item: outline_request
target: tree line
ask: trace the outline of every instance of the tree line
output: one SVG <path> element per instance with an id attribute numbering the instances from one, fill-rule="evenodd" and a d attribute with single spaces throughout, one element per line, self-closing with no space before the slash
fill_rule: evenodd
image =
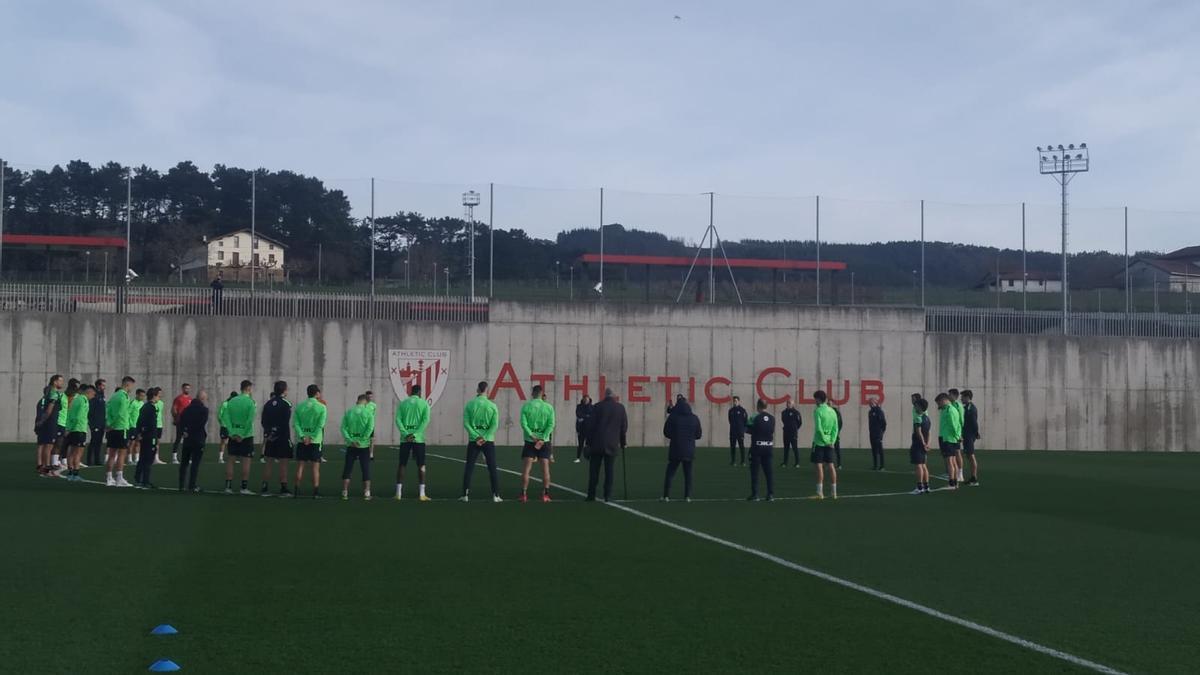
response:
<path id="1" fill-rule="evenodd" d="M 167 276 L 205 238 L 249 227 L 253 175 L 256 228 L 261 234 L 287 245 L 287 273 L 295 281 L 316 279 L 319 258 L 323 280 L 354 283 L 368 278 L 371 249 L 370 222 L 353 216 L 350 201 L 341 190 L 328 188 L 321 179 L 286 170 L 245 169 L 218 164 L 206 172 L 187 160 L 163 172 L 147 166 L 128 167 L 113 161 L 97 166 L 78 160 L 47 170 L 23 170 L 5 166 L 4 223 L 6 233 L 125 236 L 126 192 L 131 188 L 131 256 L 134 269 L 149 275 Z M 457 282 L 463 279 L 469 258 L 469 231 L 464 219 L 402 211 L 375 219 L 376 274 L 379 278 L 402 280 L 407 272 L 417 284 L 449 265 Z M 533 237 L 521 228 L 498 229 L 492 234 L 496 280 L 551 280 L 555 274 L 565 275 L 581 254 L 600 250 L 597 229 L 567 229 L 551 240 Z M 821 258 L 846 262 L 860 285 L 905 286 L 920 267 L 921 249 L 918 241 L 893 241 L 867 244 L 821 243 Z M 1005 274 L 1021 270 L 1021 251 L 945 242 L 925 242 L 926 283 L 953 288 L 971 288 L 999 266 Z M 695 247 L 653 231 L 655 223 L 607 224 L 604 247 L 608 253 L 683 256 L 695 255 Z M 1105 251 L 1071 255 L 1071 273 L 1076 287 L 1112 287 L 1123 266 L 1123 257 Z M 816 259 L 816 242 L 745 239 L 723 243 L 729 257 Z M 80 256 L 33 250 L 19 256 L 5 256 L 6 269 L 45 270 L 78 264 Z M 1058 274 L 1061 259 L 1053 252 L 1031 251 L 1026 255 L 1029 272 Z M 481 280 L 487 276 L 489 236 L 486 226 L 476 226 L 476 273 Z M 656 280 L 675 280 L 683 274 L 680 269 L 653 269 L 648 272 Z M 737 277 L 753 281 L 770 280 L 770 273 L 740 270 Z M 622 275 L 639 281 L 647 271 L 633 268 Z M 579 276 L 595 275 L 576 263 Z"/>

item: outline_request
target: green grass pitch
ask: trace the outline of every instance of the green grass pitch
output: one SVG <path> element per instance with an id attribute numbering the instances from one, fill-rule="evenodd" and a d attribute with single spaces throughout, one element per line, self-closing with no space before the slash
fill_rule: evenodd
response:
<path id="1" fill-rule="evenodd" d="M 160 657 L 174 659 L 188 672 L 780 672 L 1087 672 L 1085 668 L 836 584 L 562 490 L 553 504 L 515 502 L 520 478 L 501 474 L 505 504 L 490 503 L 484 467 L 475 473 L 475 502 L 458 503 L 462 448 L 430 448 L 430 503 L 417 503 L 414 470 L 401 503 L 391 501 L 396 451 L 377 449 L 375 502 L 364 503 L 356 481 L 350 503 L 339 501 L 341 453 L 327 450 L 322 501 L 138 491 L 40 478 L 34 474 L 32 446 L 0 446 L 0 524 L 5 535 L 0 600 L 5 617 L 0 643 L 4 672 L 138 672 Z M 1200 455 L 982 452 L 982 486 L 918 497 L 900 494 L 912 488 L 905 451 L 891 451 L 888 474 L 869 471 L 869 453 L 848 450 L 839 500 L 747 503 L 748 469 L 728 466 L 726 450 L 700 450 L 694 503 L 659 503 L 665 449 L 631 449 L 626 507 L 1125 672 L 1195 672 L 1200 662 L 1200 481 Z M 811 469 L 777 469 L 777 496 L 803 498 L 814 491 Z M 563 486 L 583 490 L 587 473 L 564 449 L 553 469 Z M 202 469 L 201 486 L 219 491 L 224 476 L 211 450 Z M 156 484 L 173 486 L 175 466 L 154 467 Z M 148 631 L 159 623 L 173 623 L 180 635 L 151 638 Z M 501 467 L 518 469 L 518 450 L 501 450 Z M 84 476 L 99 481 L 103 470 L 92 468 Z M 616 497 L 624 496 L 619 464 Z"/>

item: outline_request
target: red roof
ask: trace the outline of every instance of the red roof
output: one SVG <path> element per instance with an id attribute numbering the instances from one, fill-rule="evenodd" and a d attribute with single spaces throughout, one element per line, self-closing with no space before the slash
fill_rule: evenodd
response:
<path id="1" fill-rule="evenodd" d="M 744 258 L 728 258 L 729 267 L 738 268 L 790 270 L 814 270 L 818 269 L 818 262 L 809 260 L 748 259 Z M 695 259 L 691 257 L 640 255 L 606 254 L 603 258 L 605 263 L 612 264 L 667 266 L 691 266 Z M 824 271 L 841 271 L 847 269 L 846 262 L 824 261 L 819 262 L 820 269 Z M 600 263 L 600 254 L 588 253 L 581 256 L 580 260 L 585 263 Z M 702 255 L 698 265 L 706 261 L 707 255 Z M 723 266 L 726 259 L 721 258 L 716 263 Z"/>
<path id="2" fill-rule="evenodd" d="M 125 239 L 117 237 L 73 236 L 55 235 L 4 234 L 2 241 L 4 245 L 35 246 L 52 246 L 82 248 L 125 248 Z"/>

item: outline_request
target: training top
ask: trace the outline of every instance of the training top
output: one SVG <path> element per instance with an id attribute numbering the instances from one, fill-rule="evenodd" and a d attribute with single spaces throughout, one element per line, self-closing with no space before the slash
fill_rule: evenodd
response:
<path id="1" fill-rule="evenodd" d="M 153 404 L 154 406 L 156 414 L 156 429 L 163 429 L 163 417 L 164 403 L 161 399 Z"/>
<path id="2" fill-rule="evenodd" d="M 740 405 L 732 407 L 728 412 L 727 416 L 730 427 L 730 433 L 731 437 L 741 436 L 745 434 L 746 428 L 746 423 L 748 418 L 747 411 Z"/>
<path id="3" fill-rule="evenodd" d="M 751 435 L 751 441 L 752 447 L 768 447 L 773 446 L 775 426 L 775 418 L 769 412 L 763 411 L 755 414 L 747 423 L 747 429 Z"/>
<path id="4" fill-rule="evenodd" d="M 59 407 L 57 415 L 57 426 L 64 427 L 66 426 L 69 402 L 64 392 L 60 391 L 51 392 L 51 397 L 57 399 L 57 403 Z"/>
<path id="5" fill-rule="evenodd" d="M 797 434 L 802 424 L 802 419 L 799 410 L 794 408 L 785 408 L 780 415 L 783 425 L 783 429 L 786 434 Z"/>
<path id="6" fill-rule="evenodd" d="M 420 395 L 410 395 L 396 407 L 395 423 L 399 432 L 401 443 L 408 442 L 407 438 L 411 435 L 414 443 L 425 443 L 425 435 L 430 419 L 430 406 L 424 397 Z"/>
<path id="7" fill-rule="evenodd" d="M 975 404 L 972 402 L 964 405 L 963 418 L 963 433 L 964 437 L 968 437 L 972 440 L 977 440 L 979 437 L 978 410 Z"/>
<path id="8" fill-rule="evenodd" d="M 323 433 L 327 419 L 327 407 L 315 398 L 308 398 L 294 409 L 292 416 L 292 425 L 298 442 L 302 442 L 304 438 L 308 437 L 314 445 L 321 445 L 323 441 Z"/>
<path id="9" fill-rule="evenodd" d="M 955 400 L 950 402 L 950 405 L 954 407 L 958 413 L 960 421 L 964 418 L 964 409 L 963 405 L 960 400 Z"/>
<path id="10" fill-rule="evenodd" d="M 227 402 L 226 413 L 226 427 L 230 437 L 252 438 L 254 434 L 254 427 L 256 408 L 256 403 L 252 397 L 246 394 L 242 393 Z"/>
<path id="11" fill-rule="evenodd" d="M 948 404 L 940 410 L 939 417 L 939 437 L 948 443 L 957 443 L 961 441 L 962 435 L 962 418 L 956 407 L 952 404 Z"/>
<path id="12" fill-rule="evenodd" d="M 138 410 L 137 418 L 134 424 L 134 428 L 140 433 L 144 434 L 155 429 L 156 419 L 156 410 L 153 404 L 146 405 L 149 402 L 143 402 L 143 404 Z"/>
<path id="13" fill-rule="evenodd" d="M 231 399 L 227 399 L 221 403 L 218 408 L 218 412 L 217 416 L 219 425 L 227 431 L 228 429 L 228 418 L 227 414 L 228 408 L 228 404 Z"/>
<path id="14" fill-rule="evenodd" d="M 73 399 L 69 407 L 65 426 L 68 433 L 88 432 L 88 425 L 90 406 L 90 400 L 85 396 L 80 394 Z"/>
<path id="15" fill-rule="evenodd" d="M 128 424 L 130 425 L 126 428 L 136 428 L 139 420 L 141 411 L 145 404 L 145 400 L 139 400 L 135 398 L 130 400 L 128 413 L 129 417 Z"/>
<path id="16" fill-rule="evenodd" d="M 813 445 L 817 447 L 831 447 L 837 442 L 838 434 L 837 413 L 827 404 L 823 403 L 816 406 L 813 417 L 814 425 Z"/>
<path id="17" fill-rule="evenodd" d="M 352 407 L 345 412 L 341 422 L 341 432 L 348 447 L 359 448 L 365 448 L 369 446 L 374 430 L 374 415 L 369 404 L 359 404 Z"/>
<path id="18" fill-rule="evenodd" d="M 539 440 L 549 442 L 555 427 L 555 411 L 552 405 L 539 398 L 528 401 L 522 408 L 520 414 L 520 422 L 524 435 L 524 441 L 532 443 Z"/>
<path id="19" fill-rule="evenodd" d="M 192 400 L 191 396 L 181 393 L 173 399 L 172 408 L 172 413 L 173 419 L 177 422 L 181 414 L 190 404 Z"/>
<path id="20" fill-rule="evenodd" d="M 922 423 L 922 418 L 925 416 L 924 413 L 920 412 L 915 404 L 914 404 L 912 408 L 912 426 L 920 426 Z"/>
<path id="21" fill-rule="evenodd" d="M 498 427 L 498 408 L 485 394 L 480 394 L 466 404 L 463 415 L 464 427 L 468 434 L 468 441 L 473 442 L 481 438 L 486 442 L 494 442 L 496 431 Z"/>
<path id="22" fill-rule="evenodd" d="M 130 414 L 131 402 L 125 389 L 120 389 L 106 402 L 106 425 L 108 429 L 115 431 L 127 431 L 130 427 Z"/>
<path id="23" fill-rule="evenodd" d="M 269 401 L 265 404 L 261 414 L 261 423 L 264 433 L 264 439 L 271 439 L 284 442 L 289 441 L 289 427 L 291 422 L 292 404 L 283 396 L 272 396 Z"/>
<path id="24" fill-rule="evenodd" d="M 929 436 L 931 425 L 930 417 L 926 414 L 922 413 L 920 423 L 914 425 L 912 443 L 911 449 L 924 449 Z"/>

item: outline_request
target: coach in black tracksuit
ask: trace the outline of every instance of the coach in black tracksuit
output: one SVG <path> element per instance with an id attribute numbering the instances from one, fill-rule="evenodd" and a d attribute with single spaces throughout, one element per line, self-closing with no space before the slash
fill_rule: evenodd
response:
<path id="1" fill-rule="evenodd" d="M 578 463 L 581 459 L 583 451 L 587 441 L 587 429 L 589 421 L 593 413 L 594 406 L 590 396 L 584 395 L 576 406 L 575 413 L 576 418 L 577 450 L 576 462 Z"/>
<path id="2" fill-rule="evenodd" d="M 207 437 L 207 426 L 209 418 L 209 410 L 207 406 L 207 392 L 201 391 L 180 414 L 178 422 L 180 432 L 182 436 L 182 443 L 179 468 L 179 490 L 183 492 L 185 484 L 185 475 L 188 477 L 186 489 L 197 492 L 197 476 Z"/>
<path id="3" fill-rule="evenodd" d="M 747 429 L 751 436 L 750 466 L 751 478 L 751 494 L 747 500 L 752 501 L 758 501 L 758 472 L 760 467 L 765 476 L 767 488 L 767 500 L 772 502 L 774 493 L 773 468 L 773 455 L 775 424 L 775 418 L 766 410 L 767 406 L 764 400 L 758 399 L 756 406 L 757 414 L 747 422 Z"/>
<path id="4" fill-rule="evenodd" d="M 884 461 L 883 440 L 887 425 L 886 417 L 884 411 L 880 406 L 877 399 L 870 399 L 870 408 L 868 414 L 868 430 L 873 459 L 873 470 L 884 470 Z"/>
<path id="5" fill-rule="evenodd" d="M 836 462 L 836 468 L 840 469 L 842 466 L 841 441 L 843 426 L 843 418 L 839 407 L 829 402 L 835 413 L 837 422 L 837 438 L 834 445 L 834 450 Z"/>
<path id="6" fill-rule="evenodd" d="M 789 398 L 780 417 L 783 428 L 783 439 L 785 450 L 781 466 L 785 468 L 788 464 L 789 450 L 794 453 L 794 462 L 796 467 L 800 467 L 800 456 L 798 448 L 798 436 L 802 423 L 802 417 Z"/>
<path id="7" fill-rule="evenodd" d="M 730 451 L 730 466 L 734 465 L 737 452 L 740 448 L 740 465 L 745 465 L 745 451 L 744 438 L 748 416 L 745 408 L 741 406 L 739 397 L 733 396 L 732 401 L 733 405 L 728 412 Z"/>
<path id="8" fill-rule="evenodd" d="M 106 426 L 106 401 L 105 396 L 106 384 L 105 380 L 97 380 L 94 384 L 96 391 L 95 397 L 91 400 L 88 415 L 88 423 L 91 434 L 87 450 L 87 459 L 85 463 L 91 466 L 99 466 L 104 463 L 103 445 Z"/>
<path id="9" fill-rule="evenodd" d="M 626 448 L 628 421 L 626 410 L 622 404 L 617 401 L 611 389 L 606 389 L 604 400 L 594 406 L 593 413 L 587 424 L 589 471 L 587 501 L 595 501 L 600 470 L 602 466 L 605 474 L 603 497 L 606 502 L 611 500 L 615 460 L 618 454 Z"/>
<path id="10" fill-rule="evenodd" d="M 663 489 L 663 502 L 668 500 L 673 479 L 678 467 L 682 464 L 684 477 L 684 499 L 690 501 L 694 476 L 692 471 L 696 445 L 696 441 L 702 438 L 702 430 L 699 418 L 695 415 L 686 399 L 680 396 L 670 410 L 663 429 L 664 436 L 670 440 L 668 460 Z"/>

